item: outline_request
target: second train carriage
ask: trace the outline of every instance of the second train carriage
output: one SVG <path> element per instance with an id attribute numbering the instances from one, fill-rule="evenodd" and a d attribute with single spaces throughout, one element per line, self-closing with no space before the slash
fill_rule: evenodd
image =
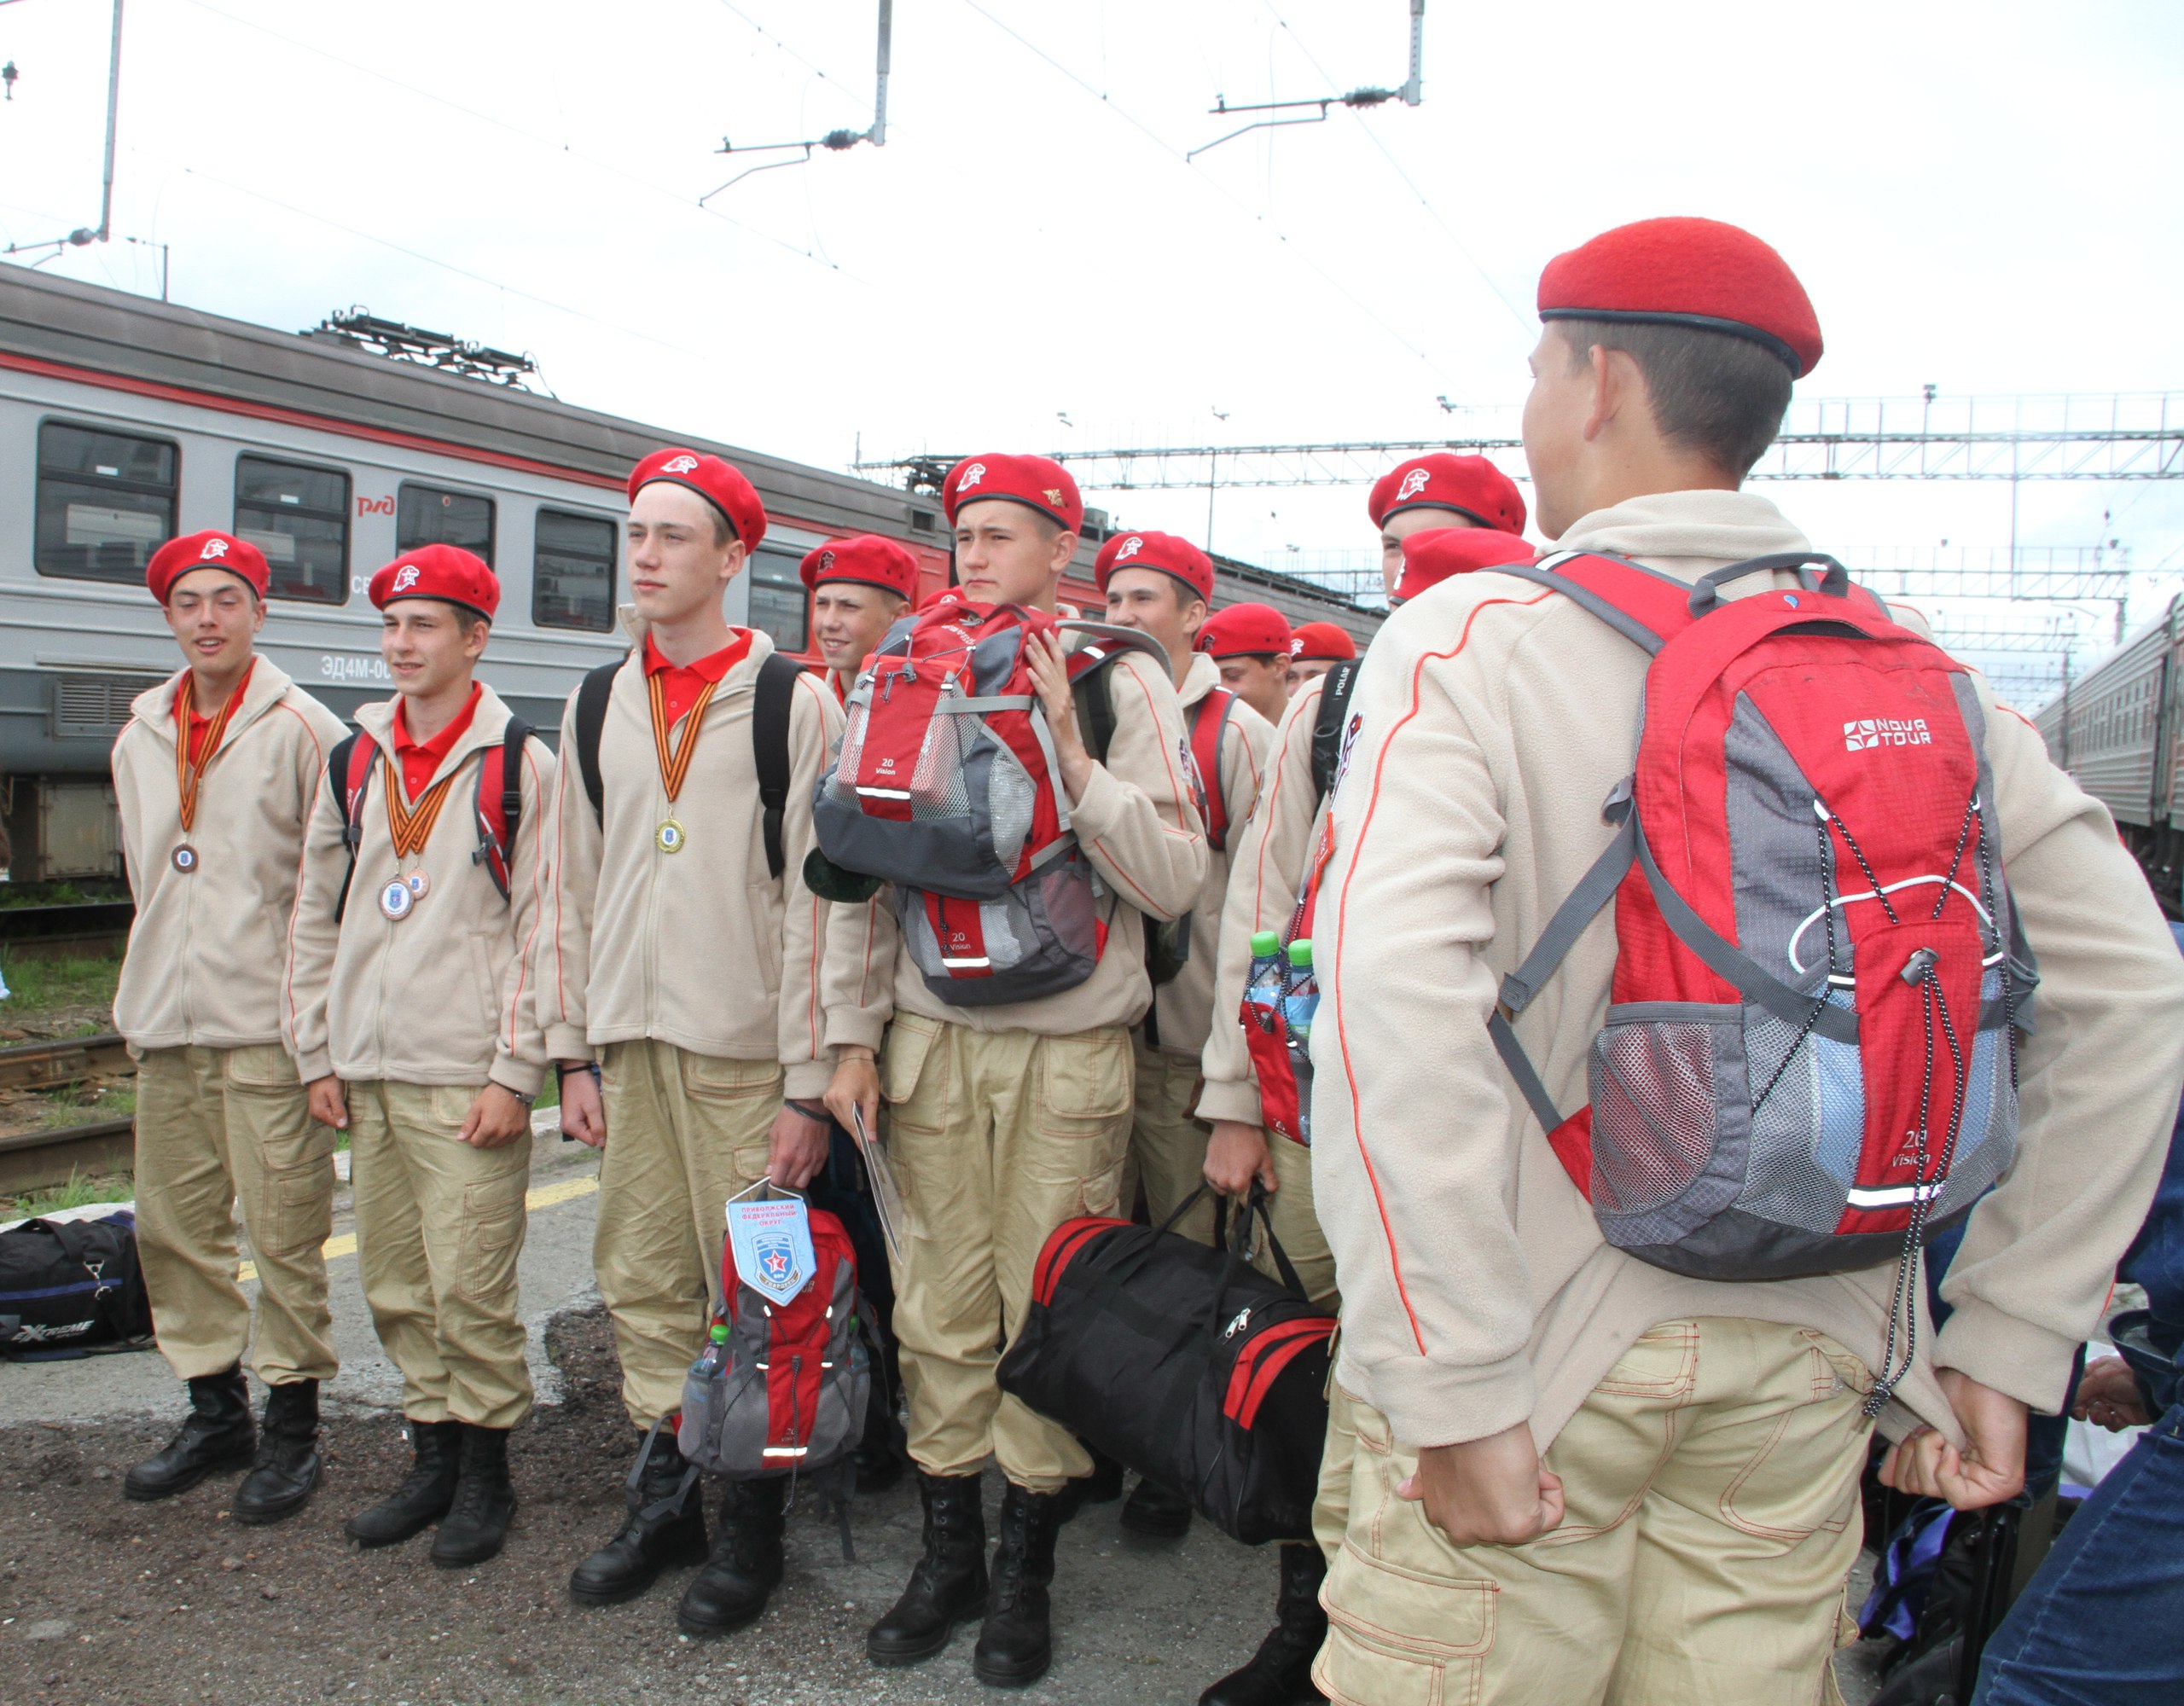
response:
<path id="1" fill-rule="evenodd" d="M 797 570 L 804 553 L 828 539 L 869 531 L 902 540 L 919 555 L 927 592 L 950 579 L 950 536 L 938 499 L 576 408 L 513 388 L 10 266 L 0 268 L 0 787 L 16 879 L 111 874 L 118 868 L 107 755 L 136 695 L 176 668 L 173 641 L 142 588 L 148 555 L 166 538 L 212 526 L 234 531 L 264 548 L 274 575 L 260 649 L 342 716 L 391 690 L 364 587 L 372 571 L 404 549 L 439 541 L 474 550 L 495 566 L 504 591 L 485 673 L 520 715 L 550 735 L 582 671 L 619 653 L 624 479 L 632 464 L 664 444 L 685 444 L 730 459 L 753 480 L 770 513 L 766 538 L 728 595 L 730 620 L 765 630 L 787 653 L 810 659 L 809 601 Z M 1343 625 L 1363 641 L 1382 619 L 1323 589 L 1245 566 L 1223 565 L 1218 600 L 1255 599 Z M 1063 596 L 1095 612 L 1090 561 L 1107 531 L 1095 510 Z"/>
<path id="2" fill-rule="evenodd" d="M 2160 617 L 2042 707 L 2033 718 L 2054 761 L 2111 811 L 2123 839 L 2142 865 L 2158 900 L 2171 915 L 2184 916 L 2184 596 L 2172 601 Z"/>

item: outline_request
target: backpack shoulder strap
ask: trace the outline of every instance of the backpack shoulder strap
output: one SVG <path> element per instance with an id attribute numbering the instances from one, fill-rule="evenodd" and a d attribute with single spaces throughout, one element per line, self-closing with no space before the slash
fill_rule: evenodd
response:
<path id="1" fill-rule="evenodd" d="M 1217 851 L 1225 850 L 1228 821 L 1221 775 L 1221 747 L 1236 703 L 1236 694 L 1224 688 L 1211 688 L 1192 708 L 1189 718 L 1192 753 L 1198 773 L 1200 814 L 1210 845 Z"/>
<path id="2" fill-rule="evenodd" d="M 600 751 L 605 718 L 615 676 L 627 659 L 619 659 L 596 666 L 586 673 L 578 689 L 574 731 L 578 760 L 585 791 L 596 816 L 603 821 L 603 778 L 601 768 Z"/>
<path id="3" fill-rule="evenodd" d="M 803 666 L 779 652 L 773 652 L 760 663 L 755 686 L 752 730 L 758 792 L 763 812 L 762 830 L 770 877 L 779 880 L 786 866 L 782 819 L 792 781 L 789 745 L 793 692 L 797 677 L 804 673 Z"/>
<path id="4" fill-rule="evenodd" d="M 346 898 L 351 885 L 361 840 L 363 804 L 378 745 L 359 727 L 353 727 L 330 752 L 327 767 L 327 782 L 344 815 L 343 844 L 348 861 L 334 908 L 334 918 L 338 926 L 345 914 Z"/>
<path id="5" fill-rule="evenodd" d="M 1342 742 L 1350 701 L 1362 659 L 1348 659 L 1337 662 L 1321 678 L 1321 695 L 1318 713 L 1313 728 L 1310 752 L 1310 768 L 1317 800 L 1324 800 L 1333 788 L 1340 761 Z"/>
<path id="6" fill-rule="evenodd" d="M 502 899 L 508 899 L 514 847 L 520 821 L 522 799 L 522 750 L 533 732 L 521 719 L 510 716 L 502 744 L 486 750 L 481 757 L 473 798 L 473 819 L 479 831 L 479 842 L 473 855 L 473 862 L 484 865 Z"/>
<path id="7" fill-rule="evenodd" d="M 1164 670 L 1170 667 L 1164 647 L 1136 630 L 1089 621 L 1066 620 L 1056 624 L 1057 630 L 1085 635 L 1085 643 L 1068 653 L 1067 665 L 1087 752 L 1095 762 L 1105 764 L 1117 722 L 1107 666 L 1124 653 L 1136 651 L 1158 660 Z"/>

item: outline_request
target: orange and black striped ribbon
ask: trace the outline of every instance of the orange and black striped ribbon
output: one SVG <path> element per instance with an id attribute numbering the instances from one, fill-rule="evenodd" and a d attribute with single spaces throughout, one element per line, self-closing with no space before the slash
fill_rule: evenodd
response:
<path id="1" fill-rule="evenodd" d="M 399 770 L 391 757 L 383 757 L 383 785 L 391 840 L 398 859 L 422 851 L 455 778 L 451 774 L 433 785 L 413 807 L 408 803 Z"/>
<path id="2" fill-rule="evenodd" d="M 206 730 L 202 761 L 192 762 L 191 719 L 193 712 L 193 676 L 184 670 L 177 692 L 176 705 L 177 716 L 177 781 L 181 825 L 184 834 L 191 833 L 203 772 L 219 748 L 226 728 L 240 702 L 246 683 L 238 683 Z"/>
<path id="3" fill-rule="evenodd" d="M 650 712 L 659 765 L 666 797 L 671 804 L 676 801 L 694 757 L 702 718 L 718 683 L 707 682 L 686 714 L 681 739 L 671 750 L 670 730 L 665 700 L 664 671 L 648 675 Z"/>

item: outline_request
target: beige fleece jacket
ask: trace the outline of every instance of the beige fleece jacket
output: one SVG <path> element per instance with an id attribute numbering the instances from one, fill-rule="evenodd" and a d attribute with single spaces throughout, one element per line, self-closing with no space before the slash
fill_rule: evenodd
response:
<path id="1" fill-rule="evenodd" d="M 784 873 L 776 879 L 767 870 L 751 726 L 758 666 L 775 648 L 763 631 L 723 679 L 706 707 L 688 772 L 671 808 L 661 778 L 642 664 L 643 628 L 628 617 L 638 643 L 615 676 L 600 740 L 604 819 L 594 813 L 576 757 L 574 693 L 563 717 L 561 751 L 569 756 L 557 781 L 551 901 L 537 977 L 548 1049 L 555 1059 L 586 1059 L 606 1043 L 649 1037 L 706 1056 L 782 1063 L 788 1096 L 818 1097 L 832 1071 L 818 997 L 818 961 L 828 907 L 804 885 L 802 868 L 813 845 L 810 803 L 843 719 L 823 675 L 807 670 L 794 685 L 789 730 L 790 783 L 783 818 Z M 655 834 L 671 812 L 688 834 L 680 852 L 662 852 Z"/>
<path id="2" fill-rule="evenodd" d="M 1479 1438 L 1526 1419 L 1544 1447 L 1636 1337 L 1662 1320 L 1708 1315 L 1758 1319 L 1823 1330 L 1878 1369 L 1896 1268 L 1752 1285 L 1683 1280 L 1611 1249 L 1503 1070 L 1484 1029 L 1498 987 L 1606 841 L 1601 804 L 1631 767 L 1645 655 L 1575 604 L 1533 583 L 1487 572 L 1454 578 L 1403 607 L 1377 636 L 1356 693 L 1364 722 L 1333 809 L 1336 844 L 1316 919 L 1323 995 L 1313 1035 L 1315 1198 L 1339 1265 L 1344 1302 L 1339 1378 L 1385 1413 L 1411 1448 Z M 2059 1408 L 2074 1351 L 2096 1325 L 2114 1268 L 2147 1206 L 2184 1082 L 2184 971 L 2146 885 L 2103 809 L 2053 765 L 2030 722 L 1995 704 L 1979 681 L 2005 867 L 2042 975 L 2021 1059 L 2021 1147 L 2014 1167 L 1975 1210 L 1943 1291 L 1956 1311 L 1937 1337 L 1920 1309 L 1917 1362 L 1883 1425 L 1901 1433 L 1912 1413 L 1960 1439 L 1933 1372 L 1949 1367 L 2048 1413 Z M 1680 577 L 1807 542 L 1763 496 L 1704 490 L 1644 497 L 1582 518 L 1559 543 L 1631 556 Z M 1558 1107 L 1583 1105 L 1589 1045 L 1603 1021 L 1615 949 L 1612 918 L 1603 912 L 1516 1026 Z M 1731 585 L 1734 597 L 1794 583 L 1761 575 Z"/>
<path id="3" fill-rule="evenodd" d="M 136 1050 L 186 1046 L 237 1047 L 281 1042 L 287 922 L 293 906 L 304 834 L 327 753 L 343 735 L 341 721 L 262 655 L 255 659 L 241 701 L 202 773 L 192 829 L 182 829 L 176 765 L 175 699 L 185 670 L 138 697 L 113 750 L 112 764 L 125 868 L 136 910 L 114 1001 L 115 1026 Z M 194 871 L 177 872 L 171 855 L 186 840 L 200 856 Z"/>
<path id="4" fill-rule="evenodd" d="M 1211 1022 L 1201 1059 L 1203 1085 L 1195 1112 L 1203 1120 L 1231 1120 L 1258 1126 L 1263 1123 L 1259 1088 L 1239 1016 L 1251 958 L 1250 938 L 1262 930 L 1284 933 L 1292 920 L 1321 806 L 1311 775 L 1311 751 L 1325 677 L 1310 679 L 1290 699 L 1276 734 L 1269 774 L 1252 817 L 1240 837 L 1231 836 L 1231 878 L 1217 930 Z"/>
<path id="5" fill-rule="evenodd" d="M 1275 735 L 1274 728 L 1240 698 L 1232 704 L 1218 749 L 1218 778 L 1204 778 L 1207 787 L 1219 786 L 1226 815 L 1225 847 L 1216 850 L 1208 838 L 1206 876 L 1190 912 L 1189 953 L 1175 978 L 1155 990 L 1150 1017 L 1162 1053 L 1199 1056 L 1205 1044 L 1215 1006 L 1217 961 L 1223 908 L 1231 873 L 1231 854 L 1243 838 L 1258 801 Z M 1177 693 L 1187 728 L 1196 706 L 1219 684 L 1219 667 L 1209 655 L 1195 653 Z"/>
<path id="6" fill-rule="evenodd" d="M 363 802 L 362 838 L 345 909 L 337 925 L 335 910 L 348 861 L 343 844 L 342 778 L 331 778 L 317 791 L 289 931 L 284 1030 L 305 1082 L 333 1072 L 345 1081 L 477 1086 L 489 1079 L 526 1097 L 538 1092 L 548 1062 L 529 973 L 550 878 L 546 853 L 556 761 L 539 739 L 525 743 L 520 819 L 510 866 L 510 896 L 503 901 L 485 865 L 472 858 L 480 842 L 473 803 L 483 753 L 502 742 L 510 711 L 487 686 L 469 724 L 433 775 L 454 778 L 422 853 L 397 859 L 389 831 L 383 762 L 374 763 Z M 428 885 L 408 917 L 392 921 L 381 912 L 378 895 L 391 879 L 422 870 Z M 356 722 L 385 753 L 391 753 L 394 699 L 363 705 Z"/>
<path id="7" fill-rule="evenodd" d="M 892 892 L 886 891 L 863 907 L 837 906 L 829 921 L 822 986 L 829 1045 L 878 1047 L 887 1022 L 897 1009 L 985 1031 L 1021 1030 L 1044 1035 L 1071 1035 L 1111 1024 L 1132 1025 L 1143 1017 L 1153 995 L 1143 957 L 1143 916 L 1173 920 L 1192 907 L 1205 879 L 1207 849 L 1184 766 L 1188 751 L 1180 702 L 1168 667 L 1141 653 L 1127 652 L 1109 665 L 1115 725 L 1106 763 L 1095 763 L 1082 798 L 1072 809 L 1073 830 L 1107 892 L 1104 903 L 1112 906 L 1109 934 L 1094 973 L 1078 987 L 1041 1000 L 981 1007 L 950 1007 L 927 990 L 912 958 L 902 953 Z"/>

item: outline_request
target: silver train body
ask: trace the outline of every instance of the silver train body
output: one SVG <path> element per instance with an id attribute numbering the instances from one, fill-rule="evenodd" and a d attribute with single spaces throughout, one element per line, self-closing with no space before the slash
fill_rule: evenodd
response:
<path id="1" fill-rule="evenodd" d="M 950 543 L 938 499 L 572 407 L 530 392 L 97 287 L 0 265 L 0 792 L 15 879 L 113 874 L 119 869 L 107 757 L 134 696 L 179 666 L 179 654 L 143 584 L 144 561 L 164 538 L 214 526 L 245 536 L 265 549 L 275 576 L 260 648 L 342 716 L 390 690 L 365 587 L 372 571 L 404 549 L 439 538 L 480 551 L 496 566 L 504 593 L 483 673 L 522 717 L 551 737 L 581 673 L 622 651 L 613 613 L 624 590 L 620 538 L 627 470 L 662 444 L 684 444 L 729 458 L 755 482 L 770 517 L 764 545 L 729 594 L 729 619 L 766 629 L 786 651 L 809 657 L 808 601 L 796 570 L 804 553 L 829 538 L 873 531 L 900 539 L 919 554 L 927 589 L 950 580 Z M 1333 619 L 1365 641 L 1382 618 L 1321 589 L 1239 565 L 1223 565 L 1217 602 L 1256 598 L 1302 619 Z M 1105 532 L 1095 511 L 1065 596 L 1091 603 L 1090 562 Z"/>
<path id="2" fill-rule="evenodd" d="M 2145 868 L 2158 898 L 2171 916 L 2184 916 L 2184 596 L 2172 601 L 2158 621 L 2139 632 L 2039 711 L 2033 718 L 2054 761 L 2112 813 L 2122 838 Z"/>

